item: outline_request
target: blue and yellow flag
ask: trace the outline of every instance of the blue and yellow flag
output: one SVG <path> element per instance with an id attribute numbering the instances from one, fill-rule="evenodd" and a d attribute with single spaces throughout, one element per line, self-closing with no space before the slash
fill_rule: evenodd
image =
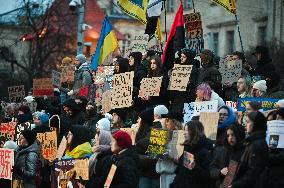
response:
<path id="1" fill-rule="evenodd" d="M 148 3 L 149 0 L 118 0 L 118 2 L 117 3 L 121 10 L 130 16 L 135 18 L 142 22 L 144 24 L 148 23 L 147 22 L 146 15 Z"/>
<path id="2" fill-rule="evenodd" d="M 236 0 L 211 0 L 211 1 L 224 8 L 228 11 L 233 14 L 236 14 Z"/>
<path id="3" fill-rule="evenodd" d="M 96 70 L 98 66 L 98 65 L 102 65 L 107 57 L 108 56 L 118 48 L 118 42 L 113 29 L 112 30 L 112 26 L 107 17 L 105 17 L 101 31 L 99 40 L 97 44 L 96 51 L 92 59 L 91 64 L 91 68 L 94 70 Z"/>

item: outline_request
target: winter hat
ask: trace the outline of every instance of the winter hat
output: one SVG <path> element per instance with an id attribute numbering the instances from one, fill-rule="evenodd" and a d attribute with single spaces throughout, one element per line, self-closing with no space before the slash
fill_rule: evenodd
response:
<path id="1" fill-rule="evenodd" d="M 13 150 L 17 149 L 18 146 L 17 146 L 16 142 L 12 141 L 8 140 L 10 141 L 6 141 L 3 147 L 4 148 L 11 149 L 15 149 Z"/>
<path id="2" fill-rule="evenodd" d="M 20 106 L 18 111 L 22 111 L 25 115 L 26 114 L 31 112 L 29 106 L 23 105 L 21 106 Z"/>
<path id="3" fill-rule="evenodd" d="M 257 81 L 253 86 L 253 88 L 257 89 L 263 92 L 266 92 L 267 89 L 266 82 L 265 80 L 259 80 L 261 81 Z"/>
<path id="4" fill-rule="evenodd" d="M 29 103 L 33 102 L 34 101 L 34 97 L 32 96 L 27 96 L 23 99 L 25 100 Z"/>
<path id="5" fill-rule="evenodd" d="M 108 118 L 102 118 L 102 119 L 98 121 L 96 127 L 100 129 L 101 130 L 110 131 L 110 122 Z"/>
<path id="6" fill-rule="evenodd" d="M 155 107 L 154 110 L 154 115 L 157 115 L 161 117 L 162 114 L 168 114 L 168 108 L 167 110 L 166 106 L 162 105 L 159 105 Z"/>
<path id="7" fill-rule="evenodd" d="M 175 111 L 170 111 L 169 113 L 162 115 L 162 118 L 166 118 L 173 119 L 177 120 L 181 122 L 183 121 L 183 114 Z"/>
<path id="8" fill-rule="evenodd" d="M 104 117 L 105 115 L 105 119 L 106 117 L 111 123 L 112 119 L 112 115 L 109 113 L 105 113 Z"/>
<path id="9" fill-rule="evenodd" d="M 282 99 L 277 102 L 276 103 L 277 106 L 281 108 L 283 108 L 284 106 L 284 99 Z"/>
<path id="10" fill-rule="evenodd" d="M 70 99 L 65 100 L 63 104 L 63 106 L 65 106 L 71 108 L 72 110 L 79 111 L 81 110 L 79 105 L 75 102 L 75 100 L 70 98 Z"/>
<path id="11" fill-rule="evenodd" d="M 132 145 L 132 141 L 130 136 L 127 132 L 123 131 L 119 131 L 121 130 L 118 131 L 113 134 L 113 138 L 117 141 L 117 145 L 122 149 L 130 148 Z"/>
<path id="12" fill-rule="evenodd" d="M 108 113 L 113 114 L 114 113 L 118 115 L 123 122 L 125 122 L 127 117 L 127 113 L 124 109 L 120 108 L 116 108 L 118 109 L 113 109 Z"/>
<path id="13" fill-rule="evenodd" d="M 76 56 L 76 60 L 77 58 L 81 63 L 82 64 L 86 62 L 86 56 L 82 54 L 80 54 Z"/>
<path id="14" fill-rule="evenodd" d="M 33 144 L 35 142 L 36 138 L 36 132 L 32 130 L 23 130 L 21 133 L 27 141 L 29 146 Z"/>
<path id="15" fill-rule="evenodd" d="M 154 120 L 154 110 L 152 107 L 151 109 L 147 109 L 143 111 L 139 114 L 139 116 L 142 120 L 151 125 L 152 125 L 152 124 Z"/>
<path id="16" fill-rule="evenodd" d="M 40 112 L 38 116 L 39 120 L 43 123 L 45 123 L 49 121 L 49 114 L 48 114 L 44 112 Z"/>

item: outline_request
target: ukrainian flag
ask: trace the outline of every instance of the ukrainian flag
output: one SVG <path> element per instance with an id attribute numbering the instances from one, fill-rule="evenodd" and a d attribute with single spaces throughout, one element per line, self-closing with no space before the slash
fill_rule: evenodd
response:
<path id="1" fill-rule="evenodd" d="M 92 59 L 91 64 L 91 68 L 94 70 L 96 70 L 98 66 L 98 65 L 102 65 L 107 57 L 108 56 L 118 48 L 118 42 L 113 29 L 112 30 L 112 26 L 107 17 L 105 17 L 101 31 L 99 40 L 97 44 L 96 51 Z"/>
<path id="2" fill-rule="evenodd" d="M 119 0 L 117 3 L 121 10 L 130 16 L 135 18 L 142 22 L 144 24 L 146 24 L 147 23 L 146 14 L 148 3 L 149 0 Z"/>

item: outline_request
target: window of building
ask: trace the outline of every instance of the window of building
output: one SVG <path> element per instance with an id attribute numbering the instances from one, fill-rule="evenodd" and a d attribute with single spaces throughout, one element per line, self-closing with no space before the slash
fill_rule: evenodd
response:
<path id="1" fill-rule="evenodd" d="M 192 0 L 184 0 L 183 4 L 184 6 L 185 11 L 186 10 L 190 10 L 192 7 Z"/>
<path id="2" fill-rule="evenodd" d="M 166 1 L 167 3 L 167 11 L 170 12 L 174 12 L 174 7 L 175 9 L 174 4 L 174 0 L 168 0 Z"/>
<path id="3" fill-rule="evenodd" d="M 127 49 L 129 48 L 131 42 L 131 38 L 130 34 L 125 34 L 124 37 L 125 38 L 122 42 L 122 53 L 125 54 Z"/>
<path id="4" fill-rule="evenodd" d="M 219 54 L 219 33 L 213 33 L 213 49 L 214 53 L 218 56 Z"/>
<path id="5" fill-rule="evenodd" d="M 258 27 L 258 44 L 261 45 L 265 45 L 266 43 L 267 31 L 267 27 L 265 26 L 260 26 L 262 27 Z"/>
<path id="6" fill-rule="evenodd" d="M 226 36 L 227 34 L 227 54 L 232 54 L 235 50 L 235 42 L 234 35 L 234 31 L 227 31 Z"/>

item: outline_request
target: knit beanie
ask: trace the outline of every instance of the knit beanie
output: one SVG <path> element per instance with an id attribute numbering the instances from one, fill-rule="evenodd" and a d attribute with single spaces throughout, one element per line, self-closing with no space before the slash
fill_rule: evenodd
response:
<path id="1" fill-rule="evenodd" d="M 23 105 L 19 108 L 18 112 L 19 111 L 20 111 L 24 113 L 25 114 L 30 113 L 31 112 L 29 106 Z"/>
<path id="2" fill-rule="evenodd" d="M 108 118 L 103 118 L 97 122 L 97 128 L 99 128 L 101 130 L 110 131 L 110 122 Z"/>
<path id="3" fill-rule="evenodd" d="M 167 110 L 166 106 L 162 105 L 159 105 L 155 107 L 154 110 L 154 115 L 162 116 L 160 115 L 164 114 L 168 114 L 168 108 Z"/>
<path id="4" fill-rule="evenodd" d="M 281 108 L 283 108 L 284 106 L 284 99 L 282 99 L 277 102 L 275 103 Z"/>
<path id="5" fill-rule="evenodd" d="M 21 133 L 27 141 L 29 146 L 33 144 L 35 142 L 36 138 L 36 132 L 32 130 L 23 130 Z"/>
<path id="6" fill-rule="evenodd" d="M 123 131 L 119 131 L 121 130 L 118 131 L 113 134 L 113 137 L 116 141 L 118 146 L 122 149 L 130 148 L 132 145 L 132 141 L 130 136 L 127 132 Z"/>
<path id="7" fill-rule="evenodd" d="M 40 112 L 38 116 L 38 117 L 41 122 L 41 123 L 45 123 L 49 121 L 49 114 L 48 114 L 44 112 Z"/>
<path id="8" fill-rule="evenodd" d="M 151 125 L 152 125 L 152 124 L 154 120 L 154 109 L 152 108 L 150 109 L 149 109 L 142 111 L 139 115 L 140 118 L 147 123 Z"/>
<path id="9" fill-rule="evenodd" d="M 263 92 L 266 92 L 267 89 L 266 82 L 265 80 L 259 80 L 261 81 L 257 81 L 253 86 L 253 88 L 257 89 Z"/>
<path id="10" fill-rule="evenodd" d="M 86 62 L 86 58 L 85 55 L 81 54 L 80 54 L 76 56 L 76 60 L 77 58 L 81 63 L 82 64 Z"/>

